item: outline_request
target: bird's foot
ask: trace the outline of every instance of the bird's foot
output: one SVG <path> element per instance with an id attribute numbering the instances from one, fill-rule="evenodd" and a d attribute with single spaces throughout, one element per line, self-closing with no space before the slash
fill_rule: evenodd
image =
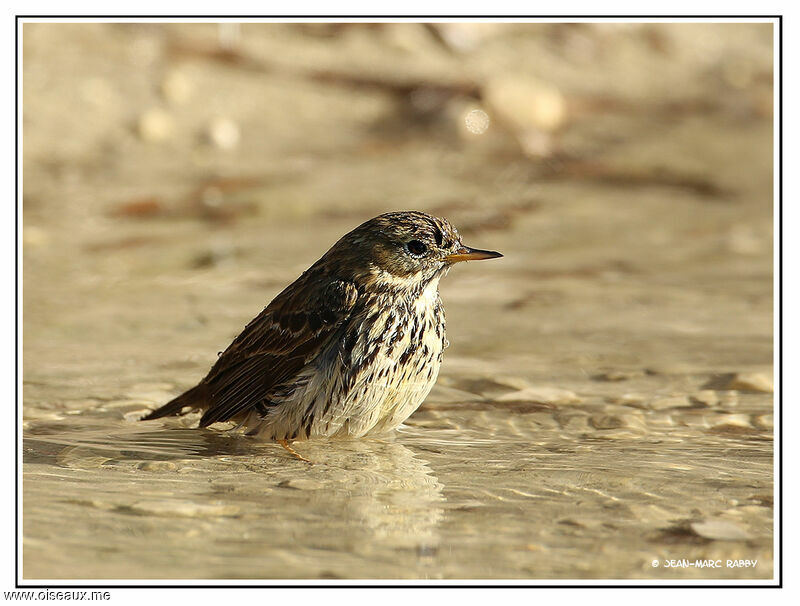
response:
<path id="1" fill-rule="evenodd" d="M 309 464 L 313 464 L 312 461 L 304 457 L 294 450 L 289 444 L 288 440 L 282 439 L 277 441 L 280 445 L 296 458 Z"/>

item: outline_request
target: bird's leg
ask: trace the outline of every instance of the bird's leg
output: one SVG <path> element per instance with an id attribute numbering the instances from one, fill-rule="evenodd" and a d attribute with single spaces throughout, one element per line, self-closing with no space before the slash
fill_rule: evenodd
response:
<path id="1" fill-rule="evenodd" d="M 313 464 L 313 462 L 306 458 L 301 455 L 292 448 L 289 444 L 288 440 L 282 439 L 276 441 L 291 454 L 295 457 L 309 464 Z"/>

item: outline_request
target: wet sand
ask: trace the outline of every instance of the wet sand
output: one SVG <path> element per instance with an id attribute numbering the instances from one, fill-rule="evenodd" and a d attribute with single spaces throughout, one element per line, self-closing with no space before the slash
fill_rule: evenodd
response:
<path id="1" fill-rule="evenodd" d="M 24 31 L 23 382 L 23 578 L 28 579 L 767 579 L 773 576 L 773 349 L 771 37 L 769 25 L 523 26 L 468 28 L 444 36 L 417 26 L 351 27 L 243 25 L 238 32 L 213 26 L 33 25 Z M 140 424 L 136 418 L 194 384 L 246 322 L 348 230 L 382 211 L 414 208 L 448 216 L 472 246 L 503 251 L 503 260 L 454 268 L 441 285 L 450 343 L 438 382 L 427 401 L 397 434 L 383 439 L 298 444 L 313 466 L 294 460 L 278 446 L 213 430 L 193 430 L 197 415 Z M 528 118 L 504 85 L 510 79 L 550 109 Z M 486 109 L 493 123 L 481 136 L 464 129 L 464 116 L 474 108 Z M 722 568 L 668 567 L 667 560 L 721 560 Z M 758 560 L 753 568 L 727 566 L 727 561 Z"/>

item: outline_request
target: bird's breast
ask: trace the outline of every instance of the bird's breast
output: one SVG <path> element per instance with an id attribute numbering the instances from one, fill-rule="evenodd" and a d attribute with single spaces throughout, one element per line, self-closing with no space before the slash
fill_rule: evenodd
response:
<path id="1" fill-rule="evenodd" d="M 427 358 L 440 356 L 446 342 L 444 314 L 438 291 L 438 283 L 423 289 L 415 298 L 400 298 L 389 295 L 377 297 L 366 305 L 362 320 L 355 322 L 351 329 L 360 336 L 348 339 L 354 345 L 351 353 L 354 364 L 354 371 L 359 372 L 359 365 L 368 365 L 373 358 L 381 358 L 391 364 L 396 365 L 398 373 L 413 360 L 420 361 Z"/>
<path id="2" fill-rule="evenodd" d="M 436 381 L 446 340 L 444 314 L 436 285 L 422 290 L 415 298 L 401 298 L 384 295 L 369 300 L 360 316 L 350 323 L 340 342 L 339 358 L 341 362 L 342 380 L 336 382 L 340 387 L 339 393 L 331 394 L 329 401 L 346 419 L 339 432 L 349 435 L 363 435 L 370 432 L 387 431 L 399 425 L 418 408 Z"/>

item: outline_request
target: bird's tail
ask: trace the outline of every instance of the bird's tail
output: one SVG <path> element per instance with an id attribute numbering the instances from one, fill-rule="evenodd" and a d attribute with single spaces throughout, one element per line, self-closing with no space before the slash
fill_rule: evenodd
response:
<path id="1" fill-rule="evenodd" d="M 167 416 L 179 414 L 183 408 L 190 407 L 194 409 L 201 407 L 206 395 L 206 385 L 201 383 L 185 392 L 159 408 L 150 412 L 139 420 L 152 420 Z"/>

